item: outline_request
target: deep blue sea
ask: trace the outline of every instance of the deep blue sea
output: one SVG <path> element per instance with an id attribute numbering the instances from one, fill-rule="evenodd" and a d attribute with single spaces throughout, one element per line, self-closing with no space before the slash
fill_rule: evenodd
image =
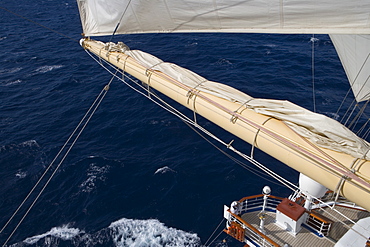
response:
<path id="1" fill-rule="evenodd" d="M 290 192 L 285 188 L 261 177 L 240 166 L 207 142 L 179 119 L 132 90 L 119 81 L 114 80 L 103 102 L 39 199 L 7 244 L 13 246 L 203 246 L 223 218 L 223 206 L 248 195 L 259 194 L 264 185 L 269 185 L 275 195 L 288 196 Z M 0 6 L 65 35 L 65 37 L 0 8 L 0 228 L 6 223 L 51 162 L 111 76 L 85 53 L 79 44 L 82 31 L 76 2 L 72 0 L 24 0 L 20 1 L 2 0 Z M 117 36 L 112 41 L 124 41 L 130 48 L 146 51 L 162 59 L 190 69 L 208 79 L 231 85 L 252 96 L 288 100 L 313 111 L 312 82 L 312 35 L 224 34 L 146 34 Z M 332 43 L 327 35 L 315 35 L 315 87 L 316 111 L 338 119 L 336 112 L 349 87 L 344 72 Z M 294 182 L 298 182 L 298 173 L 262 153 L 257 151 L 255 158 Z M 235 139 L 235 143 L 245 154 L 250 152 L 250 146 L 224 132 L 205 119 L 199 119 L 199 123 L 228 142 Z M 35 197 L 34 194 L 0 235 L 0 244 L 4 243 Z M 242 246 L 222 232 L 211 246 Z M 216 235 L 222 231 L 218 227 Z"/>

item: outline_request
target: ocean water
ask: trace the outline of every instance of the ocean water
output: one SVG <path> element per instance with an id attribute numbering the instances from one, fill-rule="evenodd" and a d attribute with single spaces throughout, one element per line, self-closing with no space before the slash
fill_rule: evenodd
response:
<path id="1" fill-rule="evenodd" d="M 275 195 L 288 196 L 291 191 L 238 165 L 202 138 L 179 119 L 115 79 L 99 108 L 42 195 L 9 241 L 8 246 L 203 246 L 214 231 L 219 235 L 211 246 L 242 246 L 217 228 L 223 217 L 223 205 L 246 196 L 260 193 L 264 185 L 269 185 Z M 86 54 L 78 43 L 82 31 L 75 0 L 25 0 L 18 2 L 3 0 L 0 6 L 24 16 L 17 16 L 0 8 L 0 222 L 0 228 L 6 223 L 51 162 L 111 76 Z M 256 97 L 288 100 L 312 110 L 312 35 L 221 34 L 147 34 L 114 37 L 113 41 L 123 40 L 131 49 L 141 49 L 167 61 L 176 63 L 197 73 L 208 79 L 228 84 Z M 332 43 L 327 35 L 315 35 L 315 99 L 316 111 L 338 119 L 342 118 L 343 110 L 337 114 L 337 110 L 349 88 L 344 72 Z M 298 182 L 298 173 L 262 153 L 257 151 L 255 158 L 294 182 Z M 205 119 L 199 119 L 199 123 L 226 141 L 235 140 L 235 144 L 247 154 L 251 147 L 221 130 Z M 8 226 L 0 235 L 0 244 L 4 243 L 36 195 L 32 195 Z M 49 28 L 45 28 L 25 19 L 26 18 Z"/>

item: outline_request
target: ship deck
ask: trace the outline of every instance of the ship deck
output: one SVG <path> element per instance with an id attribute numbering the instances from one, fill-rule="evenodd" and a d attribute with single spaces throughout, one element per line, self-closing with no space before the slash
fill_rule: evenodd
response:
<path id="1" fill-rule="evenodd" d="M 328 237 L 324 237 L 320 236 L 312 230 L 305 226 L 295 235 L 278 226 L 275 222 L 275 212 L 267 212 L 264 225 L 265 230 L 265 234 L 275 242 L 281 246 L 285 244 L 289 244 L 289 246 L 308 246 L 308 242 L 310 246 L 334 246 L 337 240 L 348 231 L 349 227 L 353 224 L 338 213 L 330 208 L 326 208 L 325 210 L 322 209 L 315 211 L 330 219 L 334 222 L 331 227 L 331 229 Z M 369 212 L 362 211 L 354 209 L 336 206 L 335 209 L 348 217 L 355 222 L 364 217 L 370 216 Z M 241 218 L 253 226 L 258 230 L 260 222 L 258 215 L 259 211 L 256 211 L 243 214 Z M 347 227 L 342 224 L 338 220 L 342 221 L 347 224 Z"/>

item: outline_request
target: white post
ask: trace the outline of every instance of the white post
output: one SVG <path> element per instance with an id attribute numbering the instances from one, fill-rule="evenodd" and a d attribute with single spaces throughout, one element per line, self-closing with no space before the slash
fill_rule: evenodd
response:
<path id="1" fill-rule="evenodd" d="M 262 210 L 259 214 L 260 222 L 260 229 L 262 233 L 265 233 L 264 226 L 265 215 L 265 210 L 267 203 L 268 196 L 270 195 L 271 191 L 270 187 L 269 186 L 265 186 L 263 189 L 263 192 L 262 192 L 264 195 L 263 199 L 264 199 Z"/>
<path id="2" fill-rule="evenodd" d="M 305 204 L 304 206 L 309 212 L 311 209 L 311 203 L 312 199 L 311 195 L 307 195 L 306 198 Z"/>

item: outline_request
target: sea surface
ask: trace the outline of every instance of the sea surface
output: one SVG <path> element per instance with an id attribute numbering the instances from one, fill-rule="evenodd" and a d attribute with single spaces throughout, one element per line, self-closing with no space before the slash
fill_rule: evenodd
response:
<path id="1" fill-rule="evenodd" d="M 8 242 L 8 246 L 204 246 L 242 246 L 222 232 L 223 206 L 248 195 L 260 194 L 264 185 L 270 185 L 273 195 L 288 196 L 291 192 L 271 179 L 267 179 L 239 165 L 208 142 L 179 119 L 117 80 L 113 80 L 110 89 L 71 151 L 57 170 L 58 159 L 46 175 L 55 174 L 39 198 Z M 24 0 L 20 1 L 2 0 L 0 6 L 0 227 L 3 227 L 51 163 L 105 85 L 112 77 L 79 46 L 82 31 L 76 2 L 72 0 Z M 337 110 L 349 88 L 344 71 L 328 35 L 217 34 L 147 34 L 117 36 L 112 41 L 124 41 L 130 48 L 146 51 L 162 59 L 190 69 L 208 79 L 228 84 L 254 97 L 288 100 L 308 108 L 340 120 L 342 112 Z M 298 173 L 257 150 L 254 158 L 297 184 Z M 39 186 L 0 235 L 0 245 L 6 241 L 40 190 Z M 251 147 L 221 130 L 205 119 L 199 118 L 199 124 L 216 134 L 227 143 L 235 139 L 235 143 L 244 153 L 250 153 Z M 315 104 L 313 103 L 312 56 L 312 45 L 314 45 L 314 70 Z M 217 143 L 210 141 L 228 154 L 233 155 Z M 174 104 L 190 116 L 193 114 Z M 3 7 L 18 14 L 14 16 Z M 102 37 L 107 41 L 111 37 Z"/>

